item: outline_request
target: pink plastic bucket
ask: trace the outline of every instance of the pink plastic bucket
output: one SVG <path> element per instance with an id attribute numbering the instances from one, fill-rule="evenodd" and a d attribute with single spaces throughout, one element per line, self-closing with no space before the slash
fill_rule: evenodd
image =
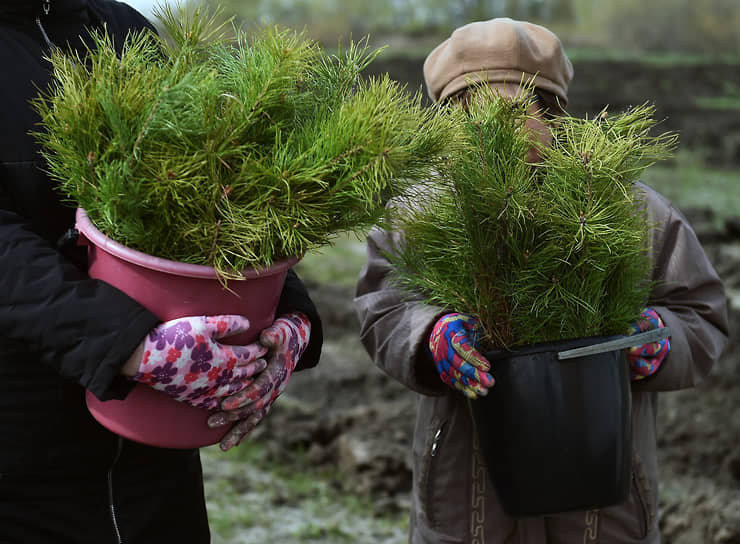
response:
<path id="1" fill-rule="evenodd" d="M 108 238 L 93 225 L 84 210 L 77 209 L 76 226 L 81 235 L 81 243 L 88 245 L 89 275 L 107 282 L 132 297 L 164 321 L 186 316 L 234 314 L 246 316 L 250 321 L 250 331 L 229 339 L 230 343 L 248 343 L 256 339 L 260 331 L 272 323 L 288 268 L 297 262 L 299 258 L 284 259 L 265 269 L 244 271 L 244 280 L 228 280 L 228 290 L 219 283 L 215 270 L 211 267 L 176 262 L 151 256 L 128 248 Z M 126 438 L 149 445 L 170 448 L 196 448 L 217 443 L 229 428 L 211 429 L 205 423 L 210 412 L 176 401 L 165 394 L 138 383 L 124 400 L 101 401 L 88 391 L 86 397 L 88 409 L 98 422 L 110 430 Z"/>

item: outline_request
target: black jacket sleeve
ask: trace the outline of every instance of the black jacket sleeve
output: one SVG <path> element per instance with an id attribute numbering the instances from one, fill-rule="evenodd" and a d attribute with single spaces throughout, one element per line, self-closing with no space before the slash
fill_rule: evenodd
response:
<path id="1" fill-rule="evenodd" d="M 120 51 L 124 38 L 128 32 L 146 29 L 156 32 L 156 28 L 144 17 L 132 7 L 123 2 L 108 0 L 88 0 L 88 7 L 92 14 L 100 23 L 104 23 L 107 27 L 109 34 L 115 38 L 114 45 Z"/>
<path id="2" fill-rule="evenodd" d="M 55 243 L 60 234 L 74 223 L 74 211 L 60 202 L 38 156 L 36 145 L 29 134 L 39 120 L 27 102 L 49 83 L 48 64 L 43 58 L 49 45 L 28 10 L 19 3 L 16 10 L 6 10 L 0 33 L 0 51 L 5 77 L 0 92 L 2 100 L 0 147 L 0 369 L 12 372 L 30 365 L 47 365 L 66 378 L 87 388 L 101 398 L 124 396 L 130 386 L 119 374 L 121 367 L 144 336 L 159 321 L 148 310 L 106 283 L 88 278 L 84 267 L 76 266 L 56 248 Z M 55 4 L 55 16 L 45 17 L 43 21 L 49 40 L 80 48 L 84 26 L 101 27 L 104 23 L 120 48 L 128 31 L 154 28 L 146 19 L 127 5 L 107 0 L 90 0 L 86 9 L 70 9 L 57 17 L 61 4 Z"/>
<path id="3" fill-rule="evenodd" d="M 323 342 L 323 332 L 321 319 L 315 306 L 309 295 L 305 286 L 293 269 L 289 269 L 281 295 L 276 312 L 276 316 L 292 312 L 300 311 L 308 317 L 311 323 L 310 339 L 307 347 L 296 367 L 297 371 L 313 367 L 318 364 Z"/>
<path id="4" fill-rule="evenodd" d="M 30 230 L 19 216 L 9 211 L 0 211 L 0 341 L 26 346 L 29 355 L 54 368 L 62 375 L 89 389 L 100 398 L 113 394 L 111 387 L 120 381 L 119 375 L 121 367 L 141 340 L 159 322 L 156 317 L 132 299 L 104 282 L 88 278 L 42 238 Z"/>

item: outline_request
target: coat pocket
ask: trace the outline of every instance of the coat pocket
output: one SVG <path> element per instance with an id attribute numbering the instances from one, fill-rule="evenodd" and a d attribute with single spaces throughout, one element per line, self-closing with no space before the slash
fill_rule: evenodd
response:
<path id="1" fill-rule="evenodd" d="M 429 525 L 435 528 L 438 524 L 438 518 L 436 514 L 438 507 L 435 503 L 435 484 L 440 456 L 444 453 L 443 447 L 448 421 L 433 417 L 424 442 L 424 446 L 421 456 L 419 480 L 419 494 L 422 510 Z"/>
<path id="2" fill-rule="evenodd" d="M 633 453 L 633 466 L 631 478 L 630 493 L 627 499 L 623 503 L 600 510 L 599 536 L 608 541 L 631 542 L 640 543 L 653 541 L 647 537 L 651 534 L 653 528 L 655 515 L 655 503 L 650 483 L 641 460 L 637 454 Z"/>
<path id="3" fill-rule="evenodd" d="M 414 452 L 416 469 L 414 486 L 418 525 L 453 538 L 462 538 L 469 533 L 471 509 L 470 505 L 472 428 L 469 414 L 464 410 L 465 405 L 451 394 L 428 400 L 428 404 L 422 402 L 422 416 L 417 431 Z"/>
<path id="4" fill-rule="evenodd" d="M 644 466 L 638 455 L 634 453 L 633 458 L 633 467 L 631 487 L 631 496 L 635 503 L 635 510 L 638 523 L 637 528 L 639 532 L 637 538 L 645 538 L 650 531 L 653 522 L 655 506 L 650 484 L 645 471 Z"/>

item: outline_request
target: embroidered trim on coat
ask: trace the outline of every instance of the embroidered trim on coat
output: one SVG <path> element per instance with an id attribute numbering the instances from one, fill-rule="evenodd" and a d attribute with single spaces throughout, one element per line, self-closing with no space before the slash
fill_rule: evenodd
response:
<path id="1" fill-rule="evenodd" d="M 585 518 L 585 529 L 583 539 L 583 544 L 595 543 L 598 542 L 598 532 L 599 510 L 586 511 Z"/>
<path id="2" fill-rule="evenodd" d="M 485 514 L 485 497 L 487 473 L 481 452 L 477 433 L 473 433 L 472 456 L 472 472 L 471 501 L 471 544 L 485 544 L 485 534 L 484 530 Z"/>

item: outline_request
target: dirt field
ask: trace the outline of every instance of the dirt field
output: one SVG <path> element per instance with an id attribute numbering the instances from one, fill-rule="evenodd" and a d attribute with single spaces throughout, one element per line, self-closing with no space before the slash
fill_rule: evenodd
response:
<path id="1" fill-rule="evenodd" d="M 731 167 L 740 164 L 740 113 L 737 106 L 740 101 L 740 69 L 737 64 L 700 64 L 647 66 L 641 63 L 612 61 L 575 61 L 575 75 L 569 89 L 568 112 L 575 116 L 593 116 L 606 107 L 613 111 L 621 111 L 630 106 L 650 102 L 656 106 L 656 118 L 661 120 L 660 131 L 680 131 L 682 147 L 706 150 L 709 163 L 715 167 L 726 166 Z M 406 83 L 409 90 L 423 89 L 422 59 L 398 59 L 384 60 L 382 56 L 368 68 L 368 75 L 387 73 L 394 79 Z M 729 99 L 729 106 L 721 101 Z"/>

